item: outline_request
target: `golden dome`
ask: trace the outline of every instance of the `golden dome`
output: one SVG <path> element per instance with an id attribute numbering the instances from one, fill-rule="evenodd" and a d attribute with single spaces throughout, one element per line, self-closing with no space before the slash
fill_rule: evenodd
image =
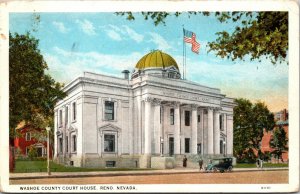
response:
<path id="1" fill-rule="evenodd" d="M 179 71 L 179 68 L 175 60 L 169 55 L 158 50 L 156 50 L 147 54 L 140 59 L 137 63 L 135 67 L 136 69 L 141 70 L 149 68 L 162 68 L 162 69 L 173 66 Z"/>

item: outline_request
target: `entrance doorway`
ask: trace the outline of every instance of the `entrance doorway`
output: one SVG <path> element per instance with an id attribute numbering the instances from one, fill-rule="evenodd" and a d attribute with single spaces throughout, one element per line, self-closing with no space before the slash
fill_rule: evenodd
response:
<path id="1" fill-rule="evenodd" d="M 172 156 L 174 155 L 174 137 L 169 137 L 169 155 Z"/>

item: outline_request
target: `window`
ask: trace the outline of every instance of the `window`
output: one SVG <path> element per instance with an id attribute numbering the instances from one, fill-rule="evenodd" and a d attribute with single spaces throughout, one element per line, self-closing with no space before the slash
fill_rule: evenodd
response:
<path id="1" fill-rule="evenodd" d="M 190 138 L 185 138 L 185 153 L 190 153 Z"/>
<path id="2" fill-rule="evenodd" d="M 185 126 L 190 126 L 190 111 L 185 111 Z"/>
<path id="3" fill-rule="evenodd" d="M 104 137 L 104 152 L 115 152 L 115 135 L 111 134 L 105 134 Z"/>
<path id="4" fill-rule="evenodd" d="M 170 110 L 170 124 L 173 125 L 174 125 L 174 110 L 172 107 Z"/>
<path id="5" fill-rule="evenodd" d="M 31 136 L 30 132 L 27 132 L 26 135 L 26 141 L 30 141 L 31 140 Z"/>
<path id="6" fill-rule="evenodd" d="M 224 129 L 223 122 L 223 115 L 221 113 L 219 117 L 220 126 L 220 130 L 223 130 Z"/>
<path id="7" fill-rule="evenodd" d="M 223 140 L 220 140 L 220 154 L 223 154 L 223 148 L 224 144 L 223 146 Z"/>
<path id="8" fill-rule="evenodd" d="M 65 124 L 68 125 L 68 106 L 66 106 L 65 111 Z"/>
<path id="9" fill-rule="evenodd" d="M 198 115 L 198 124 L 200 121 L 200 115 Z"/>
<path id="10" fill-rule="evenodd" d="M 197 154 L 201 154 L 201 143 L 200 143 L 198 144 L 197 145 Z"/>
<path id="11" fill-rule="evenodd" d="M 59 125 L 61 128 L 62 124 L 62 110 L 59 110 Z"/>
<path id="12" fill-rule="evenodd" d="M 68 149 L 68 136 L 66 136 L 66 141 L 65 139 L 66 145 L 66 152 L 68 153 L 69 152 Z"/>
<path id="13" fill-rule="evenodd" d="M 174 78 L 175 76 L 175 74 L 170 72 L 169 74 L 168 72 L 168 78 Z"/>
<path id="14" fill-rule="evenodd" d="M 116 161 L 106 161 L 106 167 L 115 167 L 116 165 Z"/>
<path id="15" fill-rule="evenodd" d="M 76 116 L 77 112 L 76 107 L 76 102 L 74 102 L 72 103 L 73 117 L 73 121 L 76 121 Z"/>
<path id="16" fill-rule="evenodd" d="M 77 151 L 77 140 L 76 135 L 73 135 L 72 138 L 72 151 L 75 152 Z"/>
<path id="17" fill-rule="evenodd" d="M 59 152 L 62 153 L 63 151 L 63 140 L 61 136 L 59 139 Z"/>
<path id="18" fill-rule="evenodd" d="M 161 124 L 162 116 L 162 108 L 160 106 L 160 122 Z"/>
<path id="19" fill-rule="evenodd" d="M 105 101 L 105 120 L 114 120 L 114 102 L 109 101 Z"/>

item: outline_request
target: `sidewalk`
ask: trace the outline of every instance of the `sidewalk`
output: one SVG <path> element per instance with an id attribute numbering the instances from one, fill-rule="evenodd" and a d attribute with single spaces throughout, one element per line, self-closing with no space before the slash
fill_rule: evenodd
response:
<path id="1" fill-rule="evenodd" d="M 12 180 L 23 179 L 28 179 L 53 178 L 66 178 L 87 177 L 102 177 L 121 176 L 125 176 L 154 175 L 175 174 L 196 173 L 206 173 L 203 171 L 199 171 L 199 169 L 189 168 L 184 168 L 180 167 L 180 168 L 161 170 L 149 170 L 121 171 L 106 171 L 84 172 L 52 172 L 50 176 L 48 176 L 47 172 L 29 173 L 10 173 L 10 179 Z M 265 168 L 261 169 L 255 168 L 233 168 L 233 172 L 262 171 L 269 171 L 288 170 L 288 167 L 284 167 L 280 168 Z"/>

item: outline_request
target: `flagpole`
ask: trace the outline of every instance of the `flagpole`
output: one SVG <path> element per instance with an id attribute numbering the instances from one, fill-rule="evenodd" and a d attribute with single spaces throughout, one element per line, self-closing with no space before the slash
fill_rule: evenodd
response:
<path id="1" fill-rule="evenodd" d="M 182 66 L 183 80 L 184 78 L 184 49 L 185 45 L 184 36 L 184 25 L 182 25 L 183 29 L 183 40 L 182 38 L 183 44 L 183 54 L 182 52 L 183 56 L 183 61 Z"/>

